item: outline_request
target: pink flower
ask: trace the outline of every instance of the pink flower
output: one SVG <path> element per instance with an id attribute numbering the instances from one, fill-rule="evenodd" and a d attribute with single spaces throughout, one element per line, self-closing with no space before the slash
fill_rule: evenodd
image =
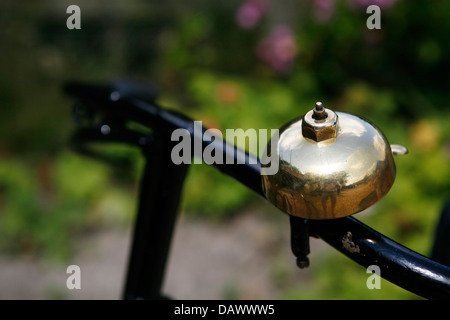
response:
<path id="1" fill-rule="evenodd" d="M 314 14 L 317 20 L 321 22 L 325 22 L 329 20 L 330 20 L 335 8 L 335 0 L 314 0 Z"/>
<path id="2" fill-rule="evenodd" d="M 236 20 L 238 24 L 241 28 L 248 29 L 255 27 L 267 11 L 268 5 L 265 0 L 247 0 L 238 10 L 236 16 Z"/>
<path id="3" fill-rule="evenodd" d="M 269 36 L 261 41 L 257 48 L 257 52 L 260 58 L 270 66 L 274 70 L 279 73 L 286 72 L 290 67 L 297 53 L 297 44 L 292 31 L 288 26 L 282 25 L 278 25 L 273 28 Z"/>

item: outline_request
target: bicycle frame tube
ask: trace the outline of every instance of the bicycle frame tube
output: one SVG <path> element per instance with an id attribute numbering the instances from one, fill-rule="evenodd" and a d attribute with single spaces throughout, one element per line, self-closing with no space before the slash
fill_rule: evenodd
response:
<path id="1" fill-rule="evenodd" d="M 126 282 L 123 297 L 127 299 L 162 299 L 160 291 L 164 277 L 164 272 L 170 246 L 184 179 L 189 165 L 174 165 L 170 159 L 170 151 L 172 147 L 170 140 L 170 135 L 164 134 L 157 137 L 144 149 L 146 163 L 142 180 L 139 201 L 139 206 L 133 234 L 133 240 L 130 255 Z"/>
<path id="2" fill-rule="evenodd" d="M 345 217 L 331 220 L 308 220 L 310 234 L 317 236 L 354 261 L 365 267 L 376 265 L 380 268 L 382 277 L 391 282 L 422 297 L 434 299 L 450 299 L 450 268 L 432 260 L 399 244 L 352 217 Z M 167 132 L 179 128 L 187 129 L 193 138 L 202 144 L 203 148 L 212 143 L 226 144 L 226 142 L 216 140 L 212 142 L 203 140 L 201 135 L 195 134 L 193 121 L 182 114 L 161 109 L 155 103 L 132 97 L 112 101 L 108 100 L 108 96 L 96 97 L 98 103 L 105 109 L 125 119 L 136 121 L 151 128 L 157 132 L 163 130 Z M 223 173 L 235 179 L 263 197 L 261 178 L 261 168 L 259 162 L 255 165 L 248 161 L 252 156 L 235 147 L 230 155 L 230 148 L 222 148 L 225 157 L 236 157 L 244 153 L 246 160 L 246 164 L 229 164 L 213 165 Z M 79 86 L 69 88 L 68 92 L 80 98 L 89 96 L 92 100 L 93 94 L 89 95 L 89 87 L 82 87 L 81 92 Z M 350 250 L 346 243 L 350 234 L 353 247 L 358 247 L 358 250 Z M 83 140 L 88 142 L 96 137 L 81 134 Z M 175 189 L 180 190 L 183 178 L 174 182 L 181 184 Z M 145 175 L 143 185 L 147 185 L 146 179 L 153 179 Z M 165 161 L 170 161 L 170 157 L 164 156 Z M 159 215 L 163 214 L 156 211 L 152 215 Z M 150 202 L 149 207 L 155 207 Z M 166 183 L 165 187 L 171 188 Z M 150 201 L 158 201 L 158 198 Z M 174 199 L 178 201 L 178 196 Z"/>

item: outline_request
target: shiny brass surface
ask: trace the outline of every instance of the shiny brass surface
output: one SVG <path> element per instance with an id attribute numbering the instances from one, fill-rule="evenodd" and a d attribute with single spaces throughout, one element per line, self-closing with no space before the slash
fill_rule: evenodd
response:
<path id="1" fill-rule="evenodd" d="M 393 151 L 402 154 L 407 152 L 405 147 L 397 145 L 392 148 L 383 134 L 379 129 L 370 123 L 356 116 L 340 112 L 332 112 L 331 117 L 337 119 L 332 121 L 324 120 L 334 127 L 336 137 L 317 141 L 304 136 L 305 123 L 309 118 L 305 116 L 295 119 L 280 129 L 280 133 L 277 150 L 279 162 L 279 171 L 273 175 L 262 175 L 264 194 L 276 207 L 289 214 L 308 219 L 330 219 L 344 217 L 361 211 L 369 207 L 385 196 L 393 184 L 396 172 L 393 156 Z M 325 109 L 328 115 L 326 119 L 330 118 L 330 112 Z"/>

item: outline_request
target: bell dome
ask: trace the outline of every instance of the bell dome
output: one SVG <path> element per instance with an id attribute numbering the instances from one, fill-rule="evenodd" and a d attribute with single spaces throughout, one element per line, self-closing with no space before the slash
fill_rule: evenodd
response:
<path id="1" fill-rule="evenodd" d="M 282 211 L 292 215 L 307 219 L 330 219 L 344 217 L 364 210 L 374 204 L 386 195 L 394 183 L 396 172 L 391 146 L 381 131 L 374 125 L 358 116 L 341 112 L 335 112 L 322 107 L 322 103 L 317 103 L 315 108 L 302 117 L 297 118 L 280 128 L 278 141 L 270 141 L 267 150 L 271 150 L 270 143 L 277 143 L 276 149 L 279 169 L 274 175 L 262 175 L 263 188 L 266 198 Z M 396 146 L 400 153 L 406 153 L 406 147 Z"/>

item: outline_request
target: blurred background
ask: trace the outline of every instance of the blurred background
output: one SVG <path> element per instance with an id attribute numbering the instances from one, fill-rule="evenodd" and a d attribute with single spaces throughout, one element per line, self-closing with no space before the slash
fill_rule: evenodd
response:
<path id="1" fill-rule="evenodd" d="M 160 104 L 183 112 L 207 126 L 219 128 L 276 128 L 311 109 L 318 100 L 334 110 L 358 114 L 368 119 L 383 131 L 391 143 L 401 143 L 409 148 L 408 156 L 396 157 L 397 179 L 389 194 L 378 204 L 356 217 L 382 233 L 424 255 L 429 255 L 439 214 L 450 193 L 450 113 L 448 72 L 450 68 L 450 2 L 442 0 L 428 1 L 394 0 L 305 0 L 149 1 L 139 0 L 77 1 L 45 0 L 27 3 L 5 0 L 0 5 L 0 247 L 0 298 L 5 299 L 111 299 L 120 298 L 143 161 L 139 151 L 123 146 L 108 146 L 106 151 L 123 164 L 115 167 L 78 155 L 70 149 L 69 140 L 74 128 L 71 116 L 72 100 L 62 94 L 62 86 L 68 79 L 100 83 L 119 78 L 129 78 L 155 85 L 160 91 Z M 176 299 L 419 299 L 382 279 L 382 290 L 368 290 L 366 270 L 317 240 L 312 243 L 311 265 L 308 270 L 298 270 L 289 247 L 289 226 L 287 217 L 231 179 L 204 165 L 192 165 L 188 176 L 164 289 Z M 82 289 L 75 292 L 66 288 L 66 266 L 77 263 L 82 269 Z M 368 30 L 366 7 L 376 3 L 381 9 L 381 30 Z M 81 30 L 67 30 L 67 6 L 77 4 L 81 10 Z"/>

